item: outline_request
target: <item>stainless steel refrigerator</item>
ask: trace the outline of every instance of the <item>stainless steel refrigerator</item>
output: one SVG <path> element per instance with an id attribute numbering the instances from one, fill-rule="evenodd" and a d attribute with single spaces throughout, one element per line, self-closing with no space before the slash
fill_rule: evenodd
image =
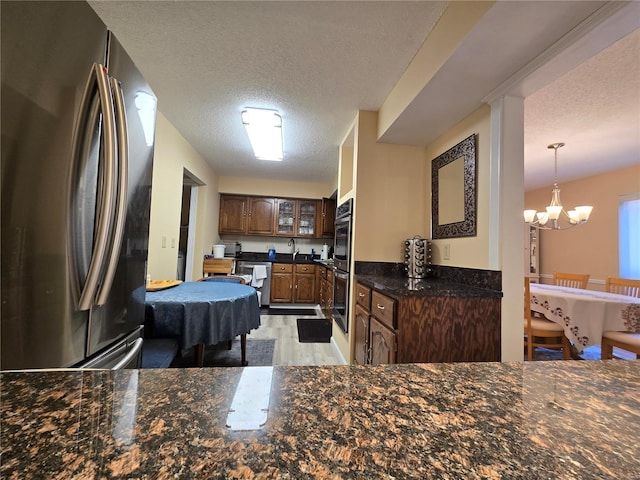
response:
<path id="1" fill-rule="evenodd" d="M 1 223 L 1 369 L 77 367 L 115 368 L 138 367 L 142 344 L 141 327 L 143 323 L 153 147 L 157 99 L 120 44 L 88 4 L 81 2 L 4 2 L 0 3 L 1 29 Z"/>

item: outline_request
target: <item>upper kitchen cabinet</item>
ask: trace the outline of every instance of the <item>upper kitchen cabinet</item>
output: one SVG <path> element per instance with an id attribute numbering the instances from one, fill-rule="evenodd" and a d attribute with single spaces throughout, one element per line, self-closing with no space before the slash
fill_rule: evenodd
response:
<path id="1" fill-rule="evenodd" d="M 219 233 L 237 233 L 241 234 L 246 233 L 247 227 L 247 196 L 225 195 L 221 194 L 220 199 Z"/>
<path id="2" fill-rule="evenodd" d="M 276 199 L 276 235 L 282 236 L 301 237 L 317 237 L 318 207 L 318 201 L 314 199 Z"/>
<path id="3" fill-rule="evenodd" d="M 320 226 L 318 230 L 319 235 L 323 237 L 333 237 L 335 232 L 335 222 L 336 200 L 329 198 L 323 198 L 320 203 L 321 207 L 319 219 Z"/>
<path id="4" fill-rule="evenodd" d="M 226 233 L 260 235 L 273 235 L 274 231 L 275 199 L 267 197 L 261 197 L 230 195 L 221 194 L 219 222 L 219 233 Z"/>

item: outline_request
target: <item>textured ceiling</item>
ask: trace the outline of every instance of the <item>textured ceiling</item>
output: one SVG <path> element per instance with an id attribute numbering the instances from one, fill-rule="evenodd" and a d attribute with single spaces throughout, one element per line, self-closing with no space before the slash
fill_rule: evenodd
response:
<path id="1" fill-rule="evenodd" d="M 640 163 L 640 30 L 636 30 L 560 78 L 526 98 L 525 103 L 525 189 L 532 189 L 553 184 L 554 166 L 553 150 L 546 148 L 549 144 L 562 142 L 566 145 L 558 150 L 558 182 L 599 174 L 605 171 Z"/>
<path id="2" fill-rule="evenodd" d="M 241 176 L 315 182 L 331 182 L 337 173 L 338 148 L 358 110 L 378 110 L 442 14 L 448 2 L 314 1 L 256 2 L 173 1 L 89 1 L 98 14 L 122 42 L 159 97 L 159 109 L 220 175 Z M 568 145 L 559 151 L 559 182 L 639 162 L 639 72 L 640 42 L 637 31 L 558 79 L 529 95 L 525 102 L 525 181 L 527 189 L 548 185 L 553 181 L 553 155 L 545 146 L 560 140 Z M 607 2 L 583 1 L 555 2 L 496 2 L 448 61 L 383 135 L 382 142 L 425 145 L 482 103 L 482 99 L 600 8 Z M 283 115 L 284 162 L 260 162 L 254 159 L 240 120 L 241 109 L 246 107 L 275 108 Z"/>
<path id="3" fill-rule="evenodd" d="M 220 175 L 257 177 L 330 183 L 337 173 L 338 148 L 358 110 L 377 110 L 400 77 L 446 6 L 447 2 L 172 2 L 89 2 L 121 41 L 150 83 L 159 99 L 159 109 Z M 240 112 L 247 107 L 278 109 L 283 118 L 284 162 L 256 161 L 241 123 Z"/>

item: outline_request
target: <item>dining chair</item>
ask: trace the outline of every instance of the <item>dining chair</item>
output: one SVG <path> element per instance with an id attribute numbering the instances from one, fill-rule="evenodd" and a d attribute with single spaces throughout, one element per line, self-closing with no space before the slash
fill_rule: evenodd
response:
<path id="1" fill-rule="evenodd" d="M 575 288 L 586 289 L 590 275 L 591 274 L 579 274 L 560 272 L 554 272 L 553 281 L 554 285 L 570 287 Z"/>
<path id="2" fill-rule="evenodd" d="M 562 350 L 563 360 L 569 360 L 571 357 L 571 350 L 568 338 L 565 336 L 563 328 L 560 324 L 543 318 L 533 318 L 531 311 L 530 277 L 524 277 L 524 331 L 525 335 L 524 340 L 527 351 L 527 360 L 533 360 L 534 350 L 537 347 Z"/>
<path id="3" fill-rule="evenodd" d="M 607 277 L 605 290 L 610 293 L 612 293 L 640 298 L 640 280 L 627 279 L 623 278 L 613 277 Z"/>
<path id="4" fill-rule="evenodd" d="M 203 258 L 203 277 L 207 277 L 211 275 L 229 275 L 233 274 L 233 269 L 235 260 L 231 258 Z"/>
<path id="5" fill-rule="evenodd" d="M 637 354 L 635 359 L 640 359 L 640 334 L 615 331 L 605 331 L 603 334 L 601 348 L 601 359 L 610 359 L 614 358 L 613 351 L 614 347 Z M 606 282 L 606 292 L 640 298 L 640 280 L 625 279 L 616 277 L 607 277 Z"/>
<path id="6" fill-rule="evenodd" d="M 215 276 L 205 277 L 201 279 L 202 281 L 213 282 L 224 282 L 233 283 L 246 284 L 246 280 L 242 276 L 232 275 L 213 275 Z"/>

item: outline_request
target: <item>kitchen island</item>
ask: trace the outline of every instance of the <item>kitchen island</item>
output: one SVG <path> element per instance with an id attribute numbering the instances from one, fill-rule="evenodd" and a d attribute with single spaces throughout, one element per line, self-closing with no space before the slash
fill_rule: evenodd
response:
<path id="1" fill-rule="evenodd" d="M 264 367 L 273 375 L 267 420 L 259 430 L 233 432 L 225 423 L 240 378 L 248 368 L 217 368 L 107 371 L 57 371 L 1 374 L 2 448 L 1 478 L 125 478 L 148 479 L 181 478 L 383 479 L 402 478 L 606 479 L 636 478 L 640 469 L 637 432 L 640 425 L 640 361 L 578 361 L 564 362 L 419 364 L 373 366 L 289 367 Z"/>

